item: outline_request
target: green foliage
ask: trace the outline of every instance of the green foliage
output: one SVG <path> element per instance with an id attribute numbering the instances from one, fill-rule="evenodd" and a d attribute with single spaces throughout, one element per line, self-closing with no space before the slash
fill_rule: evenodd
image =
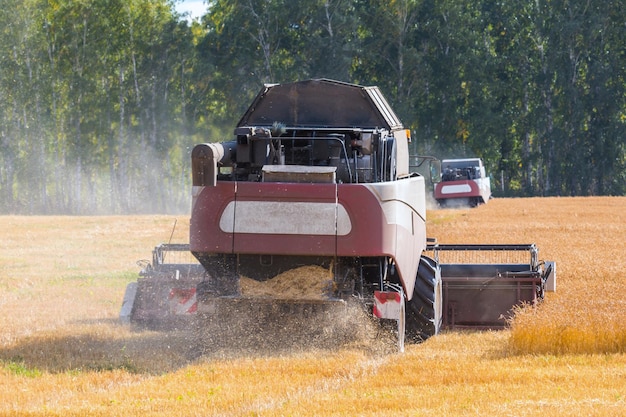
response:
<path id="1" fill-rule="evenodd" d="M 0 16 L 0 213 L 75 213 L 186 212 L 189 208 L 189 152 L 194 143 L 229 139 L 235 123 L 264 83 L 322 77 L 379 86 L 406 126 L 412 130 L 414 152 L 440 157 L 481 156 L 493 175 L 495 193 L 507 195 L 621 195 L 625 193 L 626 82 L 623 70 L 625 65 L 626 11 L 622 2 L 591 3 L 587 1 L 460 2 L 449 0 L 212 0 L 201 21 L 190 25 L 173 12 L 171 0 L 3 0 Z"/>
<path id="2" fill-rule="evenodd" d="M 32 368 L 25 365 L 24 361 L 19 358 L 16 360 L 4 362 L 4 368 L 9 372 L 15 375 L 20 376 L 31 378 L 35 378 L 42 375 L 41 371 L 36 368 Z"/>

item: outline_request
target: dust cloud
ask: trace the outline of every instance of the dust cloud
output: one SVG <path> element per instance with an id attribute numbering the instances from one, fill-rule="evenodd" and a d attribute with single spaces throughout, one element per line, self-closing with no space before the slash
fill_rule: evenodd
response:
<path id="1" fill-rule="evenodd" d="M 329 270 L 319 266 L 309 265 L 287 271 L 267 281 L 258 282 L 243 276 L 241 280 L 242 298 L 214 298 L 205 300 L 204 308 L 199 307 L 194 327 L 197 333 L 196 341 L 202 355 L 225 357 L 248 355 L 262 356 L 291 354 L 314 350 L 333 350 L 345 348 L 355 348 L 378 353 L 395 350 L 395 336 L 393 330 L 381 325 L 380 321 L 372 316 L 370 308 L 359 299 L 337 300 L 329 297 L 329 285 L 332 289 L 332 276 Z"/>

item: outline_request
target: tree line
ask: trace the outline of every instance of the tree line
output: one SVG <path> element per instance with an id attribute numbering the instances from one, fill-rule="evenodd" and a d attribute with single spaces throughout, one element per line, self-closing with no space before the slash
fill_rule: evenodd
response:
<path id="1" fill-rule="evenodd" d="M 173 0 L 0 0 L 0 213 L 18 214 L 181 213 L 190 210 L 190 151 L 195 143 L 228 140 L 235 124 L 264 83 L 323 78 L 379 86 L 413 137 L 412 152 L 441 158 L 482 156 L 491 175 L 495 196 L 622 195 L 626 193 L 626 67 L 626 5 L 618 0 L 522 0 L 513 2 L 441 0 L 210 0 L 203 18 L 190 22 L 175 12 Z"/>

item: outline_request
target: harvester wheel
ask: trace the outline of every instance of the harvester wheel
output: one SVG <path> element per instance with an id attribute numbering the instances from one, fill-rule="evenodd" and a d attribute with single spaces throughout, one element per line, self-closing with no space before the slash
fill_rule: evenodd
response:
<path id="1" fill-rule="evenodd" d="M 413 296 L 411 300 L 407 302 L 406 309 L 406 337 L 410 340 L 419 342 L 425 340 L 431 336 L 435 335 L 439 332 L 442 321 L 442 309 L 443 303 L 441 273 L 439 265 L 432 259 L 423 255 L 420 260 Z"/>

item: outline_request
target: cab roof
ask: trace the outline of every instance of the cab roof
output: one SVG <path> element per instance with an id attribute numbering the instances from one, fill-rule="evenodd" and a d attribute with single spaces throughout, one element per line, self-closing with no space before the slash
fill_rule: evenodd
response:
<path id="1" fill-rule="evenodd" d="M 256 97 L 237 125 L 237 127 L 252 126 L 270 126 L 277 121 L 289 128 L 355 128 L 368 129 L 383 128 L 391 131 L 404 128 L 377 86 L 363 86 L 327 79 L 312 79 L 310 80 L 281 84 L 266 84 Z"/>

